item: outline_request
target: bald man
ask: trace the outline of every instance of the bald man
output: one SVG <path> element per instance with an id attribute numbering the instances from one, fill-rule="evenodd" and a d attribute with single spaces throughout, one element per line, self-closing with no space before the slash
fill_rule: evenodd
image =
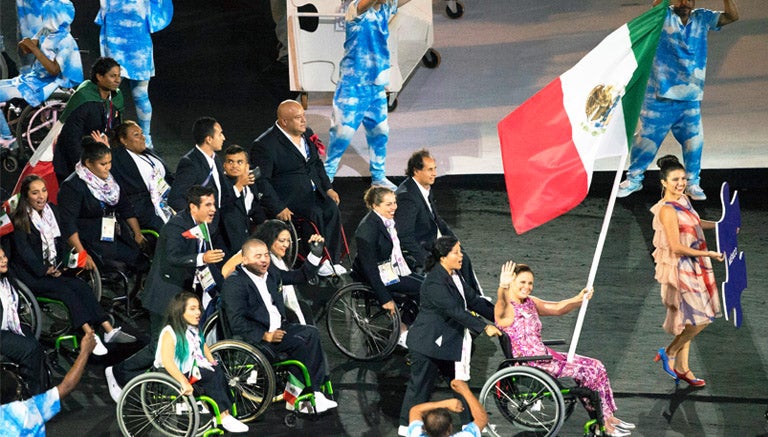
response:
<path id="1" fill-rule="evenodd" d="M 339 195 L 333 188 L 318 153 L 318 149 L 313 139 L 317 137 L 307 126 L 303 107 L 297 101 L 287 100 L 278 105 L 276 123 L 255 140 L 250 159 L 251 168 L 259 166 L 261 177 L 257 182 L 259 191 L 262 195 L 261 201 L 269 217 L 287 221 L 292 219 L 294 215 L 309 219 L 317 225 L 319 232 L 325 239 L 332 259 L 324 261 L 319 270 L 319 275 L 326 276 L 347 272 L 339 263 L 342 247 L 339 205 Z"/>
<path id="2" fill-rule="evenodd" d="M 294 359 L 304 363 L 310 376 L 315 394 L 317 412 L 322 412 L 337 406 L 336 402 L 326 398 L 318 389 L 329 379 L 325 364 L 326 359 L 320 343 L 319 331 L 316 326 L 289 323 L 286 318 L 286 312 L 281 291 L 283 282 L 290 284 L 306 282 L 309 277 L 314 275 L 319 258 L 314 248 L 301 270 L 283 271 L 271 264 L 269 250 L 263 241 L 256 239 L 249 239 L 242 245 L 242 263 L 224 282 L 221 298 L 223 315 L 233 335 L 251 344 L 256 345 L 276 356 L 285 354 L 290 359 Z M 302 373 L 291 367 L 291 371 L 300 382 L 304 380 Z M 294 404 L 286 404 L 287 409 L 293 410 Z"/>

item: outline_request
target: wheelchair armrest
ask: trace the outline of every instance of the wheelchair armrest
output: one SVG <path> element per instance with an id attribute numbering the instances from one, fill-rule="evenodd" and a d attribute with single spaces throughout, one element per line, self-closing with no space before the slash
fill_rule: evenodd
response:
<path id="1" fill-rule="evenodd" d="M 500 363 L 499 368 L 514 365 L 520 364 L 524 364 L 528 362 L 539 361 L 552 361 L 552 355 L 542 355 L 540 356 L 533 356 L 523 357 L 509 358 L 504 360 Z"/>
<path id="2" fill-rule="evenodd" d="M 566 341 L 563 339 L 551 339 L 547 340 L 543 340 L 543 344 L 547 346 L 560 345 L 565 345 Z"/>

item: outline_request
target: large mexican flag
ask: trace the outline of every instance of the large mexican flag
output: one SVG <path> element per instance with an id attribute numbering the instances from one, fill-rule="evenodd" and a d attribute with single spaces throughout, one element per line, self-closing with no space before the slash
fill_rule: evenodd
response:
<path id="1" fill-rule="evenodd" d="M 517 233 L 521 234 L 567 212 L 579 204 L 588 194 L 595 159 L 627 154 L 638 119 L 648 79 L 669 1 L 665 1 L 614 31 L 574 66 L 522 104 L 499 123 L 498 127 L 506 184 L 513 224 Z"/>

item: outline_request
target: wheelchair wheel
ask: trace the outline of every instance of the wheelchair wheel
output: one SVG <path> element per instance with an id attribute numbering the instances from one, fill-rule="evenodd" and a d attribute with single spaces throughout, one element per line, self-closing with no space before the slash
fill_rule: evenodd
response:
<path id="1" fill-rule="evenodd" d="M 42 314 L 36 298 L 30 289 L 25 284 L 18 280 L 14 280 L 14 286 L 18 293 L 18 314 L 22 327 L 33 333 L 36 339 L 40 338 L 42 327 Z"/>
<path id="2" fill-rule="evenodd" d="M 20 147 L 24 154 L 32 155 L 56 122 L 63 111 L 69 96 L 65 93 L 55 93 L 44 103 L 39 107 L 27 106 L 22 113 L 16 127 L 16 136 Z"/>
<path id="3" fill-rule="evenodd" d="M 88 270 L 82 269 L 77 275 L 78 278 L 86 282 L 91 288 L 97 301 L 100 302 L 102 297 L 103 286 L 102 282 L 101 273 L 97 267 L 92 270 Z"/>
<path id="4" fill-rule="evenodd" d="M 350 358 L 363 361 L 370 361 L 384 358 L 390 355 L 396 346 L 400 331 L 400 317 L 397 310 L 394 316 L 384 309 L 378 301 L 375 294 L 368 286 L 361 283 L 352 283 L 338 290 L 329 302 L 327 317 L 327 327 L 332 340 L 338 349 Z"/>
<path id="5" fill-rule="evenodd" d="M 296 227 L 292 221 L 286 221 L 285 223 L 288 225 L 290 234 L 291 234 L 292 243 L 289 248 L 288 248 L 284 257 L 284 260 L 289 268 L 295 265 L 298 257 L 300 236 Z"/>
<path id="6" fill-rule="evenodd" d="M 210 347 L 221 340 L 224 340 L 224 336 L 222 332 L 219 323 L 220 314 L 219 311 L 216 311 L 206 320 L 203 329 L 203 333 L 206 344 Z"/>
<path id="7" fill-rule="evenodd" d="M 200 419 L 195 399 L 191 396 L 179 396 L 179 383 L 168 374 L 156 372 L 150 372 L 139 376 L 131 380 L 124 388 L 116 408 L 116 414 L 119 427 L 124 436 L 166 436 L 170 437 L 193 436 L 197 433 Z"/>
<path id="8" fill-rule="evenodd" d="M 269 361 L 264 354 L 252 345 L 236 340 L 225 340 L 217 343 L 211 347 L 211 352 L 225 373 L 226 379 L 235 399 L 236 418 L 244 422 L 252 421 L 264 413 L 271 403 L 276 389 L 275 375 Z"/>
<path id="9" fill-rule="evenodd" d="M 485 384 L 480 395 L 480 401 L 488 413 L 489 423 L 487 429 L 493 436 L 523 435 L 538 436 L 556 436 L 564 421 L 564 400 L 556 380 L 542 370 L 525 366 L 513 366 L 497 371 Z"/>

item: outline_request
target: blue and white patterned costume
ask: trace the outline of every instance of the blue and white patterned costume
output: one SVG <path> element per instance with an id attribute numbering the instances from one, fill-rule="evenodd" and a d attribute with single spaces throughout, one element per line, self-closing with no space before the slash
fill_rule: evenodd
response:
<path id="1" fill-rule="evenodd" d="M 83 77 L 81 60 L 77 43 L 70 33 L 70 25 L 74 18 L 75 11 L 74 6 L 69 0 L 47 0 L 41 5 L 42 21 L 42 26 L 39 32 L 39 49 L 49 60 L 54 60 L 58 63 L 60 70 L 59 75 L 51 76 L 39 60 L 35 60 L 29 72 L 11 79 L 0 80 L 0 102 L 6 102 L 13 98 L 20 97 L 27 101 L 30 105 L 37 106 L 41 104 L 59 87 L 73 87 L 82 82 Z M 0 135 L 7 138 L 11 133 L 4 116 L 0 113 Z"/>
<path id="2" fill-rule="evenodd" d="M 0 429 L 4 435 L 42 437 L 46 436 L 45 423 L 57 414 L 61 409 L 59 392 L 57 388 L 53 387 L 47 391 L 32 397 L 23 401 L 17 401 L 6 404 L 0 405 Z"/>
<path id="3" fill-rule="evenodd" d="M 397 11 L 397 0 L 393 0 L 372 8 L 357 16 L 357 6 L 360 0 L 353 0 L 346 12 L 346 27 L 345 54 L 340 63 L 340 78 L 334 95 L 332 121 L 328 154 L 325 166 L 328 176 L 332 180 L 336 173 L 342 156 L 349 145 L 356 130 L 362 123 L 366 130 L 366 136 L 370 153 L 370 172 L 374 181 L 382 181 L 386 175 L 385 169 L 386 149 L 389 133 L 387 118 L 387 98 L 385 86 L 389 85 L 390 65 L 390 54 L 387 40 L 389 35 L 388 22 Z"/>
<path id="4" fill-rule="evenodd" d="M 128 79 L 136 109 L 138 122 L 144 133 L 148 147 L 152 147 L 150 127 L 151 123 L 152 109 L 148 94 L 149 79 L 154 76 L 155 72 L 151 34 L 164 28 L 170 23 L 173 12 L 172 0 L 100 0 L 100 10 L 95 20 L 96 25 L 101 26 L 100 39 L 100 48 L 101 56 L 110 57 L 116 60 L 121 66 L 121 76 Z"/>
<path id="5" fill-rule="evenodd" d="M 626 178 L 637 183 L 643 181 L 645 171 L 654 159 L 667 133 L 671 130 L 676 140 L 682 145 L 684 162 L 689 185 L 699 185 L 703 144 L 703 134 L 700 109 L 705 80 L 707 57 L 707 37 L 710 30 L 719 30 L 718 21 L 721 13 L 704 9 L 695 9 L 691 11 L 688 22 L 685 26 L 670 6 L 667 13 L 647 88 L 639 125 L 630 153 L 630 166 Z"/>
<path id="6" fill-rule="evenodd" d="M 22 38 L 33 38 L 42 27 L 42 5 L 45 0 L 16 0 L 18 22 L 19 28 L 19 32 Z"/>

